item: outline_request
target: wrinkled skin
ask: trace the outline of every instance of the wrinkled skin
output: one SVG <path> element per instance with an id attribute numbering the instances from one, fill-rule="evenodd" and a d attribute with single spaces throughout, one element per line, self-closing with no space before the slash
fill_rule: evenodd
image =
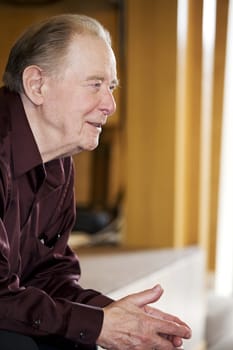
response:
<path id="1" fill-rule="evenodd" d="M 146 350 L 150 349 L 157 350 L 172 350 L 181 347 L 183 342 L 181 338 L 188 339 L 191 337 L 191 331 L 188 325 L 175 316 L 163 312 L 148 305 L 155 302 L 161 297 L 163 290 L 158 284 L 156 287 L 134 294 L 130 295 L 112 303 L 104 308 L 104 320 L 102 330 L 98 339 L 97 343 L 104 348 L 111 350 Z"/>

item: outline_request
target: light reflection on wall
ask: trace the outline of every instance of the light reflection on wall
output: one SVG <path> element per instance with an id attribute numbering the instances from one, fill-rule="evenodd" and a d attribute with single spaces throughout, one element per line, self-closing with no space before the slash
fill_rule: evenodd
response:
<path id="1" fill-rule="evenodd" d="M 199 241 L 202 247 L 207 248 L 209 243 L 210 217 L 210 195 L 211 185 L 210 181 L 211 173 L 211 152 L 213 113 L 212 109 L 213 93 L 214 62 L 215 41 L 216 31 L 216 0 L 203 0 L 203 16 L 202 39 L 202 88 L 201 105 L 200 146 L 200 181 L 199 214 Z"/>
<path id="2" fill-rule="evenodd" d="M 216 293 L 225 296 L 233 295 L 233 1 L 230 0 L 229 4 L 226 58 L 224 89 L 223 114 L 222 137 L 221 153 L 220 174 L 219 206 L 217 236 L 217 255 L 216 278 Z"/>

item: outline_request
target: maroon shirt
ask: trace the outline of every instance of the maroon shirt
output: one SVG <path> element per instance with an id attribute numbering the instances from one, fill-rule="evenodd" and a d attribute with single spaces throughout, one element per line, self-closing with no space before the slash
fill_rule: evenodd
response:
<path id="1" fill-rule="evenodd" d="M 78 283 L 80 275 L 80 267 L 77 257 L 67 244 L 68 237 L 73 225 L 75 216 L 74 194 L 73 187 L 74 177 L 73 166 L 71 157 L 51 161 L 43 165 L 40 154 L 25 114 L 19 94 L 10 92 L 5 88 L 0 88 L 0 95 L 0 329 L 10 330 L 33 336 L 53 334 L 62 336 L 81 344 L 94 344 L 101 330 L 103 319 L 102 307 L 110 303 L 110 299 L 93 290 L 82 289 Z"/>

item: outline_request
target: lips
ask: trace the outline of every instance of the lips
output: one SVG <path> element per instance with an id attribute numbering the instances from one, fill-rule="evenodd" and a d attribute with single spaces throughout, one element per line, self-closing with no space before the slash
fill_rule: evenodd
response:
<path id="1" fill-rule="evenodd" d="M 100 131 L 102 131 L 102 123 L 92 122 L 87 122 L 88 124 L 97 129 Z"/>
<path id="2" fill-rule="evenodd" d="M 102 126 L 102 124 L 100 123 L 89 123 L 98 128 L 101 128 Z"/>

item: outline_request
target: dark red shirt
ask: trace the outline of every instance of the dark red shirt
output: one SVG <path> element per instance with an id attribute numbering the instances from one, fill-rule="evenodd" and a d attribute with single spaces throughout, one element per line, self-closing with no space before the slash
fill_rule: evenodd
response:
<path id="1" fill-rule="evenodd" d="M 8 91 L 6 88 L 0 88 L 0 95 L 0 329 L 10 330 L 33 336 L 53 334 L 62 336 L 81 344 L 94 344 L 102 327 L 103 317 L 102 307 L 110 303 L 110 299 L 93 290 L 82 289 L 78 283 L 80 275 L 80 266 L 77 257 L 67 244 L 68 239 L 75 219 L 74 182 L 74 171 L 71 157 L 53 160 L 43 165 L 40 154 L 31 130 L 19 95 Z"/>

